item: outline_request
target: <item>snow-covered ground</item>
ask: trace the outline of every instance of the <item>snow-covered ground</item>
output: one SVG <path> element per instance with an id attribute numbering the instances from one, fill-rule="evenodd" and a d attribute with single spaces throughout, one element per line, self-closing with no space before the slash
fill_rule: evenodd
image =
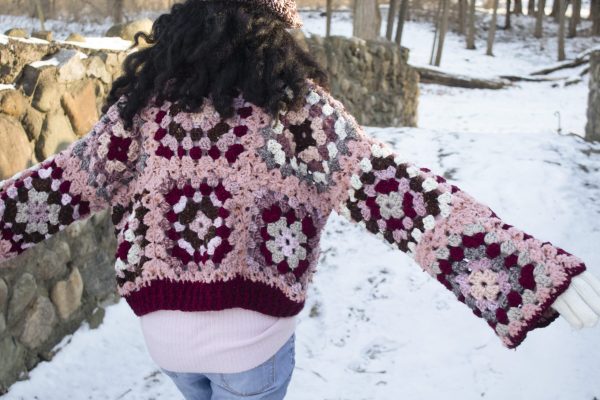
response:
<path id="1" fill-rule="evenodd" d="M 532 332 L 516 352 L 503 348 L 491 329 L 441 285 L 429 277 L 407 256 L 391 249 L 375 237 L 333 215 L 322 238 L 323 255 L 305 308 L 300 315 L 297 333 L 297 362 L 287 399 L 344 400 L 448 399 L 592 400 L 600 397 L 600 327 L 575 332 L 561 319 L 549 327 Z M 583 258 L 592 272 L 600 275 L 600 146 L 586 143 L 581 139 L 586 121 L 587 79 L 568 88 L 547 83 L 523 83 L 502 91 L 457 89 L 431 85 L 421 86 L 419 128 L 366 128 L 369 133 L 388 142 L 419 166 L 426 166 L 445 177 L 489 206 L 506 221 L 543 240 L 547 240 Z M 33 399 L 181 399 L 176 387 L 159 370 L 147 354 L 138 321 L 124 301 L 108 308 L 104 323 L 95 331 L 84 325 L 73 335 L 65 338 L 52 362 L 41 362 L 30 374 L 30 379 L 15 384 L 2 400 Z M 528 72 L 553 61 L 555 53 L 505 41 L 496 45 L 496 57 L 486 57 L 483 50 L 465 51 L 460 38 L 450 33 L 442 66 L 447 70 L 482 75 Z M 405 36 L 413 64 L 427 65 L 433 32 L 430 25 L 408 22 Z M 325 22 L 315 13 L 305 14 L 306 31 L 322 32 Z M 567 52 L 571 56 L 595 42 L 591 39 L 568 42 Z M 349 34 L 349 20 L 342 16 L 334 21 L 334 34 Z M 563 135 L 557 135 L 559 111 Z"/>

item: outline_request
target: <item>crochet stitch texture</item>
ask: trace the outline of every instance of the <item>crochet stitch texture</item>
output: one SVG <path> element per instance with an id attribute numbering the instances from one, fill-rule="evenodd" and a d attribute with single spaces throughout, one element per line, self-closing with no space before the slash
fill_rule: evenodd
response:
<path id="1" fill-rule="evenodd" d="M 414 165 L 381 142 L 367 136 L 355 120 L 331 94 L 309 79 L 310 90 L 302 110 L 283 112 L 275 119 L 240 95 L 234 100 L 235 117 L 223 120 L 208 101 L 198 112 L 185 112 L 177 102 L 160 101 L 155 96 L 136 116 L 132 130 L 125 130 L 115 103 L 89 132 L 66 149 L 0 183 L 0 261 L 12 258 L 71 224 L 110 206 L 118 244 L 115 264 L 117 289 L 138 316 L 160 309 L 199 311 L 241 307 L 276 316 L 291 316 L 300 312 L 317 266 L 320 234 L 332 210 L 360 225 L 412 258 L 492 328 L 507 348 L 517 347 L 531 330 L 549 325 L 559 314 L 549 306 L 586 267 L 580 259 L 548 242 L 543 242 L 504 222 L 490 209 L 428 169 Z"/>

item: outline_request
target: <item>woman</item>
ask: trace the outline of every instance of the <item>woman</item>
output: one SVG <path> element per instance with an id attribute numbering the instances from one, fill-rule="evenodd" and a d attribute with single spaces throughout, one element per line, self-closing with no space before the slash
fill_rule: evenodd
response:
<path id="1" fill-rule="evenodd" d="M 137 34 L 151 45 L 128 56 L 122 77 L 114 82 L 102 117 L 89 134 L 61 152 L 2 183 L 0 190 L 0 260 L 8 259 L 92 213 L 111 207 L 118 243 L 115 266 L 118 290 L 139 317 L 150 355 L 188 399 L 283 399 L 293 372 L 295 317 L 302 310 L 319 254 L 319 235 L 330 213 L 334 210 L 407 254 L 472 310 L 477 317 L 484 319 L 507 348 L 516 348 L 531 330 L 549 325 L 561 313 L 574 327 L 594 326 L 600 314 L 600 285 L 581 260 L 556 246 L 536 239 L 504 222 L 490 209 L 428 169 L 415 167 L 382 143 L 366 136 L 354 119 L 329 92 L 326 74 L 310 55 L 298 47 L 286 29 L 302 26 L 293 1 L 251 0 L 240 2 L 189 0 L 156 19 L 151 35 Z"/>

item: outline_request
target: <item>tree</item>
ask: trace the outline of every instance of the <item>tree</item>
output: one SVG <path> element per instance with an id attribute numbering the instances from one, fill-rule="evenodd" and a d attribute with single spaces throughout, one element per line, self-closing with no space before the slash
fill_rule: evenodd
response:
<path id="1" fill-rule="evenodd" d="M 332 0 L 327 0 L 326 3 L 326 36 L 329 37 L 331 33 L 331 28 L 332 8 Z"/>
<path id="2" fill-rule="evenodd" d="M 493 0 L 493 13 L 488 32 L 488 36 L 487 45 L 486 55 L 493 56 L 493 46 L 495 35 L 497 20 L 498 0 Z"/>
<path id="3" fill-rule="evenodd" d="M 468 25 L 468 30 L 466 44 L 467 49 L 476 49 L 475 42 L 475 20 L 476 0 L 470 0 L 469 6 Z"/>
<path id="4" fill-rule="evenodd" d="M 581 0 L 572 0 L 572 13 L 571 17 L 569 21 L 569 32 L 568 37 L 571 38 L 577 36 L 577 25 L 579 24 L 581 17 Z"/>
<path id="5" fill-rule="evenodd" d="M 399 0 L 390 0 L 388 15 L 386 27 L 386 39 L 390 41 L 392 40 L 394 24 L 394 20 L 396 15 L 398 2 Z"/>
<path id="6" fill-rule="evenodd" d="M 505 24 L 504 29 L 510 29 L 511 27 L 511 0 L 506 0 L 506 5 Z"/>
<path id="7" fill-rule="evenodd" d="M 523 13 L 523 11 L 522 0 L 515 0 L 513 14 L 518 15 L 522 15 Z"/>
<path id="8" fill-rule="evenodd" d="M 40 29 L 41 31 L 45 31 L 45 17 L 43 9 L 40 0 L 33 0 L 35 9 L 40 23 Z"/>
<path id="9" fill-rule="evenodd" d="M 551 18 L 552 16 L 558 23 L 559 18 L 559 14 L 560 0 L 553 0 L 552 10 L 550 14 Z"/>
<path id="10" fill-rule="evenodd" d="M 458 29 L 459 33 L 464 35 L 466 32 L 467 7 L 467 0 L 458 0 L 459 9 L 458 22 Z"/>
<path id="11" fill-rule="evenodd" d="M 439 23 L 439 37 L 438 41 L 437 46 L 436 56 L 434 66 L 440 66 L 445 38 L 447 30 L 448 17 L 449 9 L 449 0 L 442 0 L 442 8 L 441 19 Z"/>
<path id="12" fill-rule="evenodd" d="M 545 0 L 538 0 L 538 8 L 536 18 L 536 22 L 535 26 L 534 35 L 537 38 L 541 38 L 543 34 L 543 19 L 545 15 L 545 4 L 546 4 Z"/>
<path id="13" fill-rule="evenodd" d="M 565 16 L 567 3 L 566 0 L 557 0 L 559 4 L 559 9 L 558 22 L 559 26 L 558 35 L 558 61 L 562 61 L 566 59 L 565 52 Z"/>
<path id="14" fill-rule="evenodd" d="M 533 16 L 535 13 L 535 0 L 528 0 L 528 10 L 527 15 L 529 16 Z"/>
<path id="15" fill-rule="evenodd" d="M 401 43 L 404 24 L 408 12 L 409 6 L 409 0 L 398 0 L 401 1 L 400 5 L 400 9 L 398 15 L 398 22 L 396 32 L 395 41 L 401 48 Z"/>
<path id="16" fill-rule="evenodd" d="M 600 0 L 591 0 L 591 9 L 590 16 L 592 20 L 593 23 L 592 28 L 592 35 L 596 36 L 600 36 Z"/>
<path id="17" fill-rule="evenodd" d="M 116 24 L 122 23 L 124 19 L 124 1 L 126 0 L 113 0 L 113 12 L 112 14 L 113 18 L 113 22 Z"/>
<path id="18" fill-rule="evenodd" d="M 354 21 L 353 22 L 353 36 L 365 39 L 375 39 L 380 36 L 381 18 L 378 5 L 376 0 L 355 0 L 353 10 Z"/>

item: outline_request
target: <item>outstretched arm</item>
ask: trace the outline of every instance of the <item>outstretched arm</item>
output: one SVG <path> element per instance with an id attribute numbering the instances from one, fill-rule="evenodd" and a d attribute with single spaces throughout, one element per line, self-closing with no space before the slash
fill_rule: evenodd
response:
<path id="1" fill-rule="evenodd" d="M 134 176 L 141 145 L 134 134 L 124 128 L 118 112 L 118 103 L 115 103 L 100 119 L 86 136 L 72 143 L 62 151 L 0 183 L 0 263 L 19 254 L 78 220 L 83 219 L 109 206 L 115 197 L 122 195 L 127 188 L 127 184 Z"/>
<path id="2" fill-rule="evenodd" d="M 311 82 L 312 88 L 306 99 L 306 105 L 301 111 L 291 111 L 280 118 L 281 125 L 274 129 L 269 141 L 274 158 L 283 168 L 309 181 L 330 200 L 332 207 L 342 215 L 413 258 L 429 274 L 449 290 L 490 326 L 506 347 L 516 348 L 530 330 L 550 324 L 560 314 L 551 306 L 569 287 L 574 278 L 587 269 L 582 260 L 549 242 L 544 242 L 503 221 L 495 212 L 443 178 L 404 159 L 385 144 L 367 136 L 342 104 L 321 87 Z M 599 293 L 587 290 L 592 298 Z M 557 307 L 561 309 L 562 296 Z M 567 300 L 574 297 L 567 293 Z"/>

